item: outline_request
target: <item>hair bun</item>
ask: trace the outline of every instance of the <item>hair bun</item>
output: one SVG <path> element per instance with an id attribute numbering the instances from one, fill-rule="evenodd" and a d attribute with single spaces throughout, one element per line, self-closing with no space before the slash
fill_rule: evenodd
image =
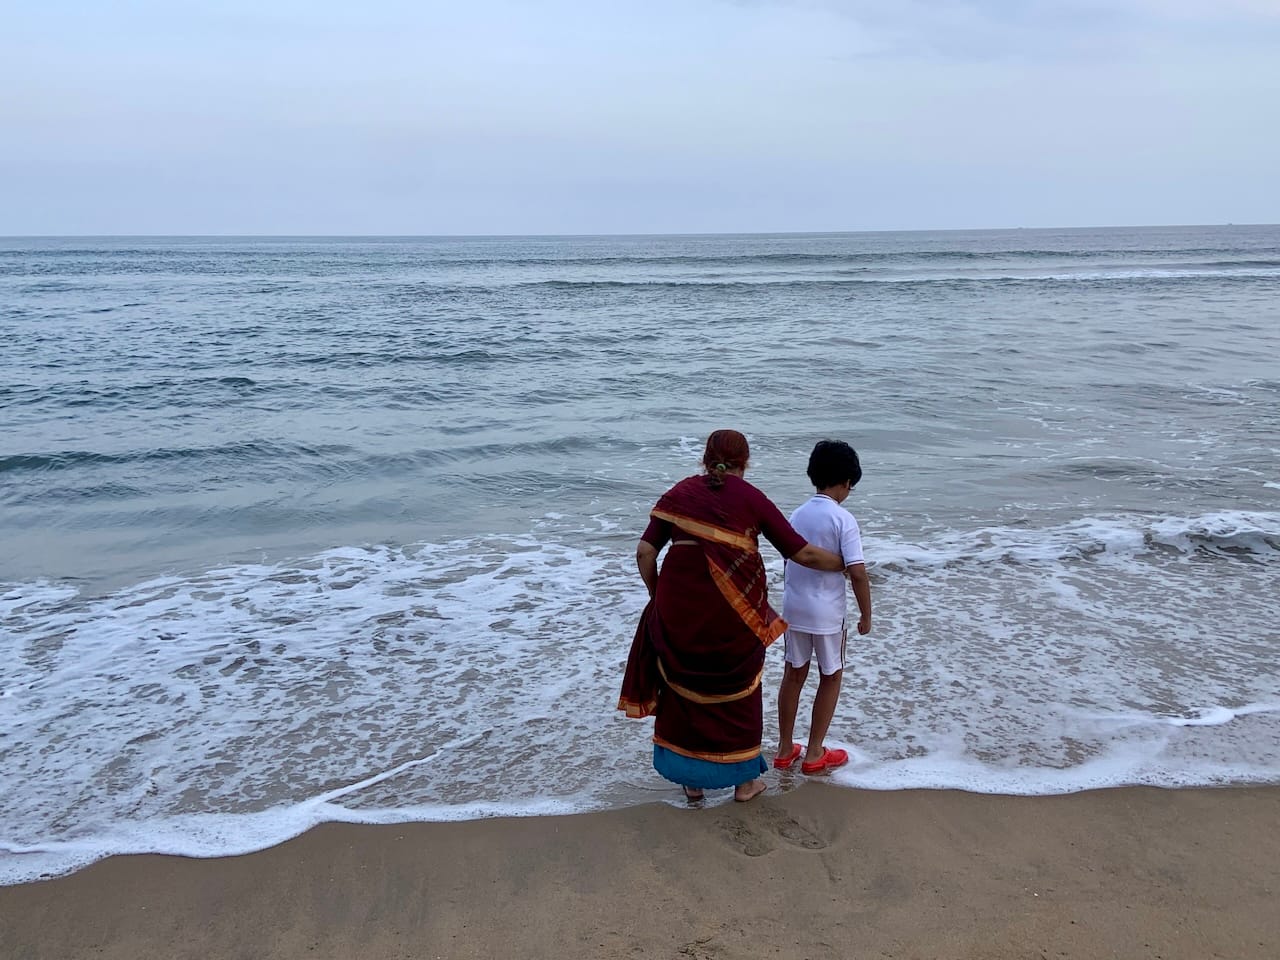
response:
<path id="1" fill-rule="evenodd" d="M 702 461 L 712 488 L 717 488 L 723 485 L 726 475 L 732 470 L 744 470 L 749 462 L 750 452 L 746 437 L 738 431 L 730 430 L 716 430 L 708 437 Z"/>

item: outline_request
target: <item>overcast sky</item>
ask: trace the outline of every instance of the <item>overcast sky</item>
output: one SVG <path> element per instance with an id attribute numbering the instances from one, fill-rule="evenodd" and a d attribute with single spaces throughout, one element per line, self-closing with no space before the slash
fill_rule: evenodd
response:
<path id="1" fill-rule="evenodd" d="M 466 0 L 347 0 L 10 0 L 0 23 L 0 234 L 443 234 L 805 231 L 1280 221 L 1280 0 Z"/>

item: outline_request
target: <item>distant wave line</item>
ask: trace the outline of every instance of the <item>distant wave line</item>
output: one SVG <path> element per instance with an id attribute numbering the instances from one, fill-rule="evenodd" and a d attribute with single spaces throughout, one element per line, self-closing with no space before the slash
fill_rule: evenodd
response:
<path id="1" fill-rule="evenodd" d="M 1148 273 L 1131 271 L 1108 274 L 999 275 L 965 276 L 953 274 L 933 277 L 919 276 L 888 277 L 827 275 L 803 278 L 784 277 L 774 280 L 763 279 L 653 280 L 573 280 L 551 279 L 508 283 L 510 287 L 576 289 L 678 289 L 683 288 L 717 290 L 830 286 L 859 286 L 890 285 L 913 286 L 998 284 L 1003 285 L 1032 284 L 1105 284 L 1126 283 L 1258 280 L 1259 274 L 1201 271 L 1178 273 L 1153 271 Z M 1280 279 L 1280 268 L 1274 273 L 1267 273 L 1262 278 Z M 497 289 L 488 286 L 469 289 Z"/>
<path id="2" fill-rule="evenodd" d="M 300 444 L 274 443 L 267 441 L 244 441 L 236 443 L 205 447 L 157 448 L 119 453 L 101 453 L 83 450 L 48 453 L 31 453 L 0 456 L 0 473 L 24 471 L 54 471 L 72 469 L 84 466 L 128 464 L 189 459 L 208 460 L 232 459 L 240 461 L 264 457 L 322 457 L 352 452 L 355 448 L 345 445 L 328 444 L 315 446 Z"/>
<path id="3" fill-rule="evenodd" d="M 765 265 L 816 265 L 974 263 L 1007 262 L 1035 264 L 1047 261 L 1095 262 L 1118 266 L 1160 267 L 1175 263 L 1209 267 L 1280 267 L 1280 259 L 1270 251 L 1237 251 L 1220 248 L 1177 248 L 1169 249 L 1003 249 L 987 251 L 906 249 L 889 251 L 769 252 L 738 255 L 709 254 L 590 256 L 433 256 L 428 252 L 390 257 L 335 257 L 332 251 L 303 250 L 268 258 L 249 248 L 214 251 L 94 250 L 0 250 L 0 275 L 39 276 L 51 273 L 76 277 L 101 273 L 168 273 L 179 267 L 182 275 L 234 275 L 240 272 L 258 282 L 269 281 L 274 292 L 299 280 L 317 278 L 313 272 L 293 273 L 288 268 L 306 267 L 311 271 L 326 265 L 369 265 L 381 272 L 409 267 L 465 268 L 470 267 L 723 267 Z M 68 260 L 91 258 L 86 270 L 78 272 Z M 284 268 L 284 272 L 264 275 L 263 266 Z M 242 261 L 246 269 L 235 268 Z"/>

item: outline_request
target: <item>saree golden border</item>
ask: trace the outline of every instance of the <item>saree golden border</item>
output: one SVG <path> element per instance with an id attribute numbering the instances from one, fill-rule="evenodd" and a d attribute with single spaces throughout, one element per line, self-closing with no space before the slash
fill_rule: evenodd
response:
<path id="1" fill-rule="evenodd" d="M 758 548 L 755 540 L 749 536 L 730 529 L 682 515 L 655 508 L 649 513 L 652 517 L 670 522 L 691 535 L 737 548 L 749 552 L 757 552 Z"/>
<path id="2" fill-rule="evenodd" d="M 731 571 L 724 570 L 708 556 L 707 561 L 713 581 L 726 600 L 751 632 L 755 634 L 766 648 L 785 632 L 788 623 L 780 617 L 776 617 L 770 624 L 766 624 L 758 611 L 733 581 Z"/>
<path id="3" fill-rule="evenodd" d="M 657 669 L 666 688 L 685 699 L 698 704 L 716 704 L 733 702 L 749 696 L 759 688 L 762 682 L 764 672 L 763 667 L 746 688 L 729 694 L 717 695 L 700 694 L 670 680 L 660 659 L 655 658 Z M 656 695 L 644 701 L 640 701 L 623 696 L 619 697 L 616 709 L 623 711 L 628 718 L 643 719 L 653 713 L 660 698 Z"/>
<path id="4" fill-rule="evenodd" d="M 693 751 L 675 744 L 659 736 L 655 733 L 652 739 L 653 743 L 676 753 L 690 758 L 710 761 L 717 763 L 735 763 L 752 760 L 760 755 L 762 748 L 762 744 L 758 744 L 753 747 L 726 753 L 718 753 Z"/>
<path id="5" fill-rule="evenodd" d="M 717 704 L 733 702 L 751 695 L 761 684 L 764 672 L 763 668 L 746 688 L 729 694 L 717 695 L 700 694 L 688 688 L 672 682 L 668 677 L 660 658 L 657 661 L 657 667 L 666 687 L 685 699 L 698 704 Z"/>
<path id="6" fill-rule="evenodd" d="M 623 697 L 619 698 L 616 709 L 624 712 L 627 718 L 642 719 L 651 715 L 657 707 L 659 698 L 656 696 L 644 702 L 640 702 Z"/>

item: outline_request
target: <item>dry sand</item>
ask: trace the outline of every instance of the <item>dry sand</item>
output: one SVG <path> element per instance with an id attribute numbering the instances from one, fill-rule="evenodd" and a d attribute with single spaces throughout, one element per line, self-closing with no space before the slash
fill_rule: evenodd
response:
<path id="1" fill-rule="evenodd" d="M 785 795 L 697 810 L 654 804 L 604 814 L 378 827 L 325 825 L 273 850 L 214 861 L 143 855 L 111 858 L 66 878 L 0 889 L 0 958 L 237 958 L 675 958 L 1032 958 L 1274 959 L 1280 956 L 1280 788 L 1186 790 L 1122 789 L 1055 797 L 1017 798 L 938 792 L 865 793 L 811 783 Z"/>

